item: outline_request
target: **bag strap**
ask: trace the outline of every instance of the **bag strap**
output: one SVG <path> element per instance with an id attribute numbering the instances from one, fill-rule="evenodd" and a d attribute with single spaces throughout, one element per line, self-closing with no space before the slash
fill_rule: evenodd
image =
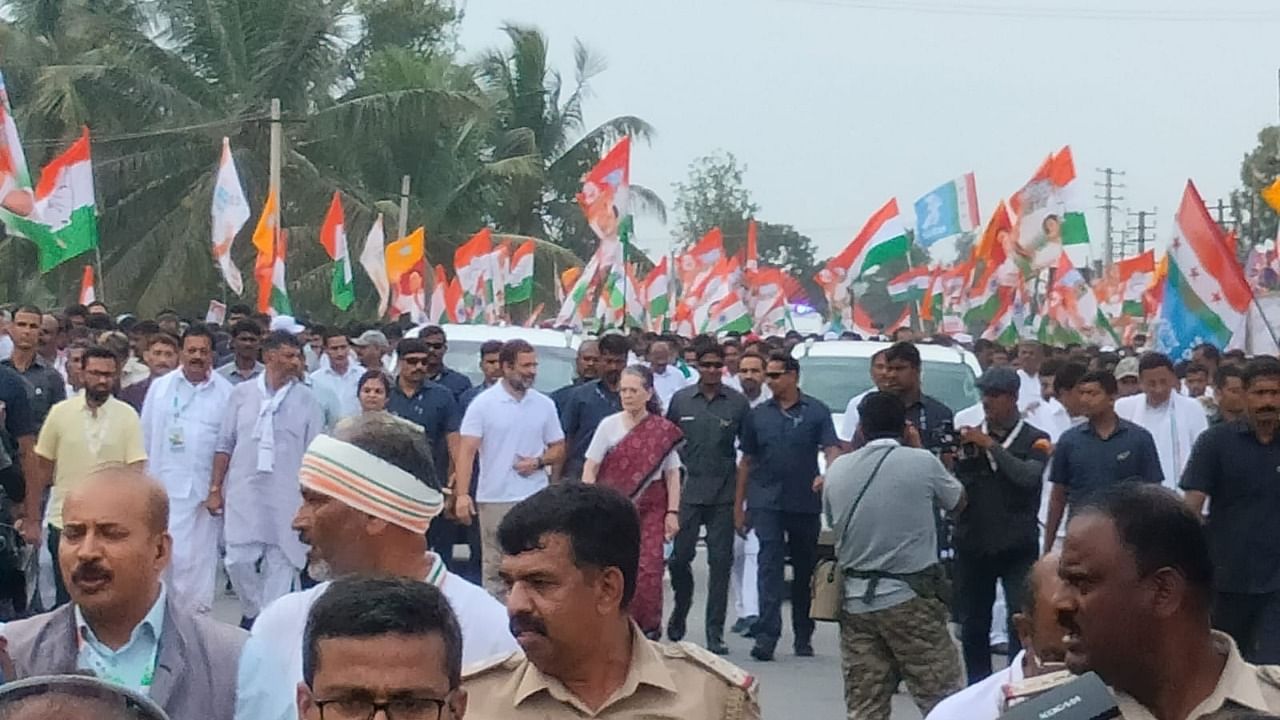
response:
<path id="1" fill-rule="evenodd" d="M 853 517 L 859 505 L 887 458 L 898 445 L 894 445 L 886 450 L 880 457 L 862 490 L 860 491 L 844 521 L 841 525 L 841 529 L 837 539 L 842 539 L 845 535 L 851 523 Z"/>

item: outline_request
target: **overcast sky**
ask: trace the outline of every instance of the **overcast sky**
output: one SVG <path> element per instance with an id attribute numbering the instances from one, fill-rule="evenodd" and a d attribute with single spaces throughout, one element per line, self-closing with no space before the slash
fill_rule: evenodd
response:
<path id="1" fill-rule="evenodd" d="M 647 0 L 467 0 L 460 38 L 468 55 L 503 44 L 502 23 L 534 24 L 548 35 L 555 65 L 571 77 L 573 39 L 577 37 L 608 60 L 608 69 L 591 83 L 595 95 L 585 107 L 588 126 L 622 113 L 642 117 L 658 129 L 652 145 L 633 149 L 632 180 L 657 190 L 671 205 L 674 183 L 685 177 L 690 160 L 721 147 L 748 166 L 746 179 L 765 221 L 792 224 L 817 242 L 823 258 L 843 248 L 874 210 L 895 195 L 912 225 L 911 206 L 918 197 L 949 178 L 974 170 L 984 222 L 996 202 L 1021 186 L 1049 152 L 1070 143 L 1079 175 L 1090 184 L 1099 178 L 1093 169 L 1108 166 L 1125 171 L 1122 208 L 1159 210 L 1159 234 L 1163 242 L 1186 179 L 1193 178 L 1209 203 L 1238 186 L 1239 165 L 1263 125 L 1278 122 L 1277 69 L 1280 65 L 1280 0 Z M 643 248 L 665 248 L 669 229 L 643 219 L 637 228 Z M 1096 244 L 1103 235 L 1102 214 L 1093 210 L 1089 228 Z"/>

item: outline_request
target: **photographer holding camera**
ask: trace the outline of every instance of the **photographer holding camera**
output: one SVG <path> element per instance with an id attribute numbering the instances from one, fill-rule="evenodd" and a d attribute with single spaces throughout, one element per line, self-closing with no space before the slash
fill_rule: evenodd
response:
<path id="1" fill-rule="evenodd" d="M 961 641 L 970 684 L 985 678 L 992 671 L 989 641 L 996 581 L 1002 581 L 1008 608 L 1020 608 L 1027 574 L 1038 557 L 1037 512 L 1039 508 L 1043 473 L 1052 448 L 1047 434 L 1022 420 L 1018 407 L 1020 379 L 1013 369 L 993 366 L 978 379 L 985 419 L 979 427 L 960 427 L 955 473 L 965 489 L 969 504 L 955 518 L 954 544 L 956 551 L 957 609 L 962 628 Z M 1008 629 L 1010 659 L 1021 650 L 1014 629 Z M 1009 618 L 997 618 L 998 622 L 1007 623 Z"/>

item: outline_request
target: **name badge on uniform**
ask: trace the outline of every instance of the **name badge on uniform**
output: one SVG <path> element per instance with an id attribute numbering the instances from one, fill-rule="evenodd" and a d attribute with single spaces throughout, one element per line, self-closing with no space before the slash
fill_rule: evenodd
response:
<path id="1" fill-rule="evenodd" d="M 1123 461 L 1129 458 L 1131 451 L 1126 451 L 1119 453 L 1115 458 L 1119 461 Z"/>
<path id="2" fill-rule="evenodd" d="M 693 422 L 696 418 L 693 416 L 683 416 L 680 418 L 680 422 Z"/>
<path id="3" fill-rule="evenodd" d="M 182 452 L 185 446 L 184 432 L 181 425 L 176 425 L 170 429 L 168 437 L 170 451 L 177 452 Z"/>

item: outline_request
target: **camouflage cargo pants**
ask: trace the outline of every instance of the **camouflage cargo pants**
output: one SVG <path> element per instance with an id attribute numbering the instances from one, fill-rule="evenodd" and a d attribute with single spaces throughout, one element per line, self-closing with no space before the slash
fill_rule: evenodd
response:
<path id="1" fill-rule="evenodd" d="M 921 713 L 926 715 L 943 699 L 964 687 L 959 655 L 947 627 L 947 612 L 944 604 L 937 600 L 917 598 L 884 610 L 861 614 L 840 613 L 842 667 L 848 720 L 890 720 L 891 699 L 900 681 L 904 681 Z"/>

